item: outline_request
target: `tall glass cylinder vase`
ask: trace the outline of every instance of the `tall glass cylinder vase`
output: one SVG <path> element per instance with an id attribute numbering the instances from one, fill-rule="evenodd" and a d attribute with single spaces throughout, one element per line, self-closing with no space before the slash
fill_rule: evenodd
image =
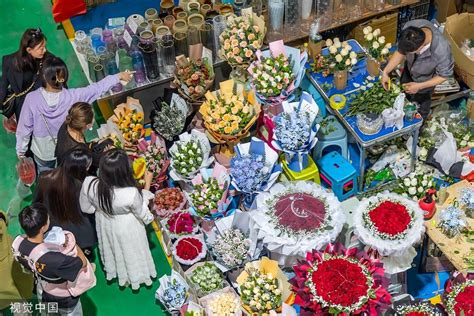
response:
<path id="1" fill-rule="evenodd" d="M 206 23 L 201 26 L 200 33 L 203 46 L 209 49 L 210 49 L 212 53 L 214 50 L 214 42 L 213 29 L 213 25 L 210 23 Z"/>
<path id="2" fill-rule="evenodd" d="M 252 11 L 255 13 L 260 16 L 262 13 L 262 6 L 263 8 L 262 0 L 247 0 L 245 5 L 244 3 L 244 7 L 247 8 L 252 8 Z"/>
<path id="3" fill-rule="evenodd" d="M 119 69 L 118 69 L 115 57 L 115 54 L 111 55 L 107 63 L 107 71 L 108 75 L 114 75 L 118 73 L 119 73 Z M 115 93 L 121 92 L 123 89 L 123 87 L 121 83 L 117 83 L 119 84 L 114 85 L 111 90 Z"/>
<path id="4" fill-rule="evenodd" d="M 170 75 L 174 73 L 175 67 L 176 54 L 175 53 L 173 37 L 170 35 L 165 35 L 159 43 L 160 45 L 160 49 L 162 56 L 164 68 L 166 74 Z"/>
<path id="5" fill-rule="evenodd" d="M 214 41 L 215 49 L 214 54 L 217 58 L 219 55 L 219 51 L 221 47 L 220 40 L 219 38 L 222 33 L 226 28 L 226 18 L 222 15 L 217 15 L 217 16 L 213 18 L 214 37 Z"/>
<path id="6" fill-rule="evenodd" d="M 98 56 L 91 55 L 87 57 L 88 68 L 90 80 L 96 82 L 96 80 L 94 70 L 95 65 L 100 64 Z"/>
<path id="7" fill-rule="evenodd" d="M 158 11 L 154 8 L 150 8 L 146 10 L 144 16 L 145 20 L 151 20 L 158 19 Z"/>
<path id="8" fill-rule="evenodd" d="M 189 26 L 188 29 L 188 45 L 193 45 L 202 43 L 201 42 L 201 37 L 200 30 L 194 26 Z"/>
<path id="9" fill-rule="evenodd" d="M 316 13 L 317 11 L 316 17 L 319 21 L 321 30 L 323 28 L 330 27 L 333 21 L 333 0 L 316 0 Z"/>
<path id="10" fill-rule="evenodd" d="M 236 15 L 240 15 L 241 13 L 242 7 L 243 9 L 246 3 L 246 0 L 234 0 L 233 6 L 233 10 Z"/>
<path id="11" fill-rule="evenodd" d="M 159 77 L 159 67 L 157 55 L 156 48 L 154 43 L 145 43 L 141 42 L 138 46 L 142 54 L 143 59 L 147 76 L 150 81 L 157 80 Z"/>
<path id="12" fill-rule="evenodd" d="M 299 24 L 299 15 L 298 0 L 285 0 L 285 20 L 284 31 L 286 36 L 291 36 L 298 33 L 300 31 L 298 30 Z"/>
<path id="13" fill-rule="evenodd" d="M 271 41 L 279 40 L 283 38 L 283 25 L 284 11 L 285 5 L 284 0 L 268 0 L 268 11 L 269 23 L 267 36 L 268 42 L 273 42 Z"/>
<path id="14" fill-rule="evenodd" d="M 128 71 L 133 71 L 133 67 L 132 58 L 130 57 L 125 49 L 119 49 L 117 53 L 118 54 L 119 64 L 119 69 L 121 72 Z M 133 79 L 124 87 L 127 89 L 133 88 L 135 85 L 135 83 Z"/>
<path id="15" fill-rule="evenodd" d="M 132 63 L 133 70 L 135 71 L 134 78 L 134 79 L 137 84 L 141 84 L 145 82 L 146 80 L 146 74 L 145 70 L 142 56 L 140 52 L 139 51 L 135 51 L 131 53 Z"/>
<path id="16" fill-rule="evenodd" d="M 99 64 L 95 64 L 93 68 L 95 81 L 97 82 L 105 78 L 105 73 L 103 65 Z"/>
<path id="17" fill-rule="evenodd" d="M 175 48 L 176 56 L 182 55 L 187 56 L 188 52 L 187 33 L 182 32 L 178 32 L 173 34 Z"/>
<path id="18" fill-rule="evenodd" d="M 300 22 L 301 30 L 305 33 L 309 32 L 310 26 L 314 19 L 314 0 L 299 0 L 298 3 L 299 4 Z"/>

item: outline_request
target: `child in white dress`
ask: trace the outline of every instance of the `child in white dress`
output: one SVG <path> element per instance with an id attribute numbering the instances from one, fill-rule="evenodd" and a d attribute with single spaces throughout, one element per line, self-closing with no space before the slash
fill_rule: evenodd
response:
<path id="1" fill-rule="evenodd" d="M 90 214 L 95 213 L 99 252 L 106 274 L 107 281 L 117 277 L 120 286 L 126 286 L 131 285 L 132 289 L 137 290 L 143 282 L 148 286 L 152 284 L 152 278 L 156 278 L 156 270 L 149 247 L 145 226 L 153 221 L 153 216 L 148 207 L 149 200 L 153 198 L 153 194 L 148 191 L 154 174 L 148 172 L 145 177 L 145 189 L 141 191 L 137 188 L 132 169 L 127 154 L 122 150 L 114 149 L 107 152 L 100 161 L 98 177 L 86 177 L 82 187 L 80 197 L 80 203 L 82 211 Z"/>

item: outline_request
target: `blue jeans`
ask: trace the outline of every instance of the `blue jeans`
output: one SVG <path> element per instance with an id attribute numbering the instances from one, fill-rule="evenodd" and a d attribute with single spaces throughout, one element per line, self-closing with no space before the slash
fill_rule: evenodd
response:
<path id="1" fill-rule="evenodd" d="M 37 166 L 37 171 L 38 177 L 42 172 L 54 169 L 56 166 L 56 160 L 48 161 L 44 161 L 40 159 L 35 155 L 34 158 L 34 160 Z"/>

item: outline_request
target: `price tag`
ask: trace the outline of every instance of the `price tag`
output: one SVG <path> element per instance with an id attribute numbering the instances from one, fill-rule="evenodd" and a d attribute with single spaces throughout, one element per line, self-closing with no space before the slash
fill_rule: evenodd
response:
<path id="1" fill-rule="evenodd" d="M 130 19 L 128 25 L 134 34 L 136 34 L 138 27 L 138 25 L 134 19 Z"/>
<path id="2" fill-rule="evenodd" d="M 123 37 L 128 46 L 130 47 L 132 42 L 132 37 L 127 29 L 125 29 Z"/>

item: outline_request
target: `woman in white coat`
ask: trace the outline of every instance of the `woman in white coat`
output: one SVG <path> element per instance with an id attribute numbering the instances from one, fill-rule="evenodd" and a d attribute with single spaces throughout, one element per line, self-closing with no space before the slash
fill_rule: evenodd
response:
<path id="1" fill-rule="evenodd" d="M 86 177 L 81 190 L 80 199 L 81 208 L 84 213 L 95 214 L 100 256 L 104 265 L 107 281 L 117 277 L 120 286 L 126 286 L 131 285 L 132 289 L 137 290 L 143 282 L 148 286 L 152 284 L 152 278 L 156 278 L 156 271 L 149 247 L 145 226 L 151 222 L 154 218 L 148 207 L 149 201 L 154 196 L 149 190 L 153 174 L 146 173 L 145 189 L 141 190 L 137 188 L 130 162 L 124 150 L 114 149 L 107 152 L 100 161 L 98 177 Z"/>

